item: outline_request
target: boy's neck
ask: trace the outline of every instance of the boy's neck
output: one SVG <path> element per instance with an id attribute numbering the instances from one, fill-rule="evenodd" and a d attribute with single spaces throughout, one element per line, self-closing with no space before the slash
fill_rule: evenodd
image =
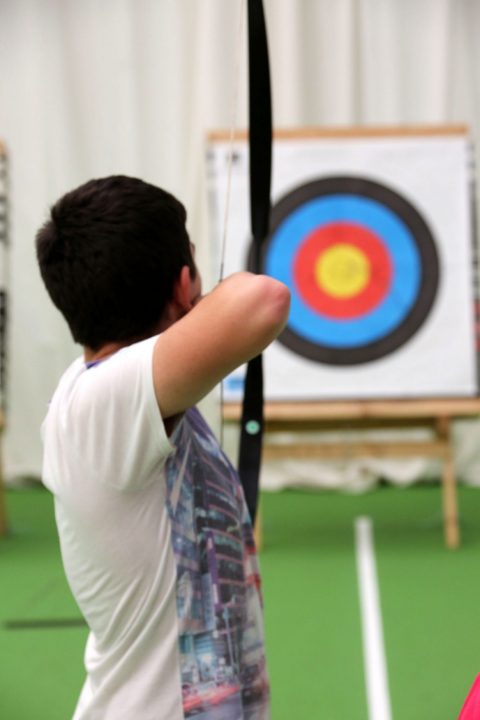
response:
<path id="1" fill-rule="evenodd" d="M 107 357 L 113 354 L 119 350 L 127 345 L 127 343 L 112 342 L 106 344 L 97 350 L 93 350 L 87 347 L 84 347 L 84 356 L 85 362 L 89 363 L 98 361 Z"/>

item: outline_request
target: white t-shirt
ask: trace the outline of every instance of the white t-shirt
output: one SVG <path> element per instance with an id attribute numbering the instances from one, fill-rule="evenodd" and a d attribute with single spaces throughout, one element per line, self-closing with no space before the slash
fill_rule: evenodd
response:
<path id="1" fill-rule="evenodd" d="M 186 412 L 169 441 L 155 398 L 152 373 L 152 354 L 155 337 L 128 347 L 90 368 L 79 358 L 63 376 L 54 395 L 43 426 L 44 452 L 43 481 L 55 496 L 55 510 L 64 566 L 69 584 L 90 629 L 85 656 L 87 676 L 73 720 L 180 720 L 194 716 L 200 720 L 263 720 L 269 717 L 258 570 L 248 515 L 238 478 L 196 408 Z"/>

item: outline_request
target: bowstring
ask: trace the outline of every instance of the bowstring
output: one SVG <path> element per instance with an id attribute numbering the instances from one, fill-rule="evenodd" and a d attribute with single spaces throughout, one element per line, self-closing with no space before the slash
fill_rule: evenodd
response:
<path id="1" fill-rule="evenodd" d="M 246 0 L 240 0 L 237 36 L 235 54 L 234 79 L 232 97 L 230 105 L 231 109 L 230 123 L 229 128 L 227 174 L 225 201 L 222 235 L 220 253 L 219 284 L 224 278 L 225 260 L 229 221 L 234 149 L 237 124 L 237 116 L 239 100 L 240 76 L 240 68 L 246 9 Z M 223 451 L 224 443 L 224 381 L 222 380 L 220 384 L 220 397 L 219 401 L 220 423 L 220 446 Z"/>
<path id="2" fill-rule="evenodd" d="M 245 4 L 246 0 L 240 0 L 237 39 L 235 54 L 234 81 L 231 105 L 231 115 L 229 129 L 227 175 L 227 181 L 224 212 L 223 228 L 221 245 L 219 283 L 223 280 L 224 275 L 225 257 L 228 231 L 231 191 L 233 160 L 236 130 L 240 80 L 240 65 L 242 44 L 244 32 L 244 18 L 246 10 Z"/>

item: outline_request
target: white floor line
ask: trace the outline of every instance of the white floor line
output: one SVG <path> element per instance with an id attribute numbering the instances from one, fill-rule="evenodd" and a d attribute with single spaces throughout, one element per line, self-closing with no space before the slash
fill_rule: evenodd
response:
<path id="1" fill-rule="evenodd" d="M 363 646 L 369 720 L 392 720 L 382 624 L 371 522 L 369 518 L 360 517 L 355 520 L 356 553 L 362 623 Z"/>

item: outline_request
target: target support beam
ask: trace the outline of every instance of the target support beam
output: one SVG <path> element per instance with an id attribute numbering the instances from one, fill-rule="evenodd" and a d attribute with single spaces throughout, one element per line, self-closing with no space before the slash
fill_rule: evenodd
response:
<path id="1" fill-rule="evenodd" d="M 265 407 L 265 431 L 264 460 L 300 459 L 307 460 L 344 460 L 361 457 L 436 457 L 442 462 L 442 494 L 444 537 L 446 548 L 455 549 L 460 545 L 454 454 L 451 426 L 453 420 L 480 417 L 480 397 L 466 398 L 433 398 L 385 401 L 360 401 L 267 403 Z M 399 429 L 425 427 L 432 431 L 432 440 L 357 440 L 353 441 L 346 435 L 342 441 L 325 440 L 281 442 L 274 436 L 279 433 L 298 433 L 315 432 L 320 434 L 334 429 L 347 431 L 373 429 L 385 429 L 386 426 Z M 239 404 L 227 403 L 224 408 L 224 421 L 237 423 L 240 416 Z"/>

